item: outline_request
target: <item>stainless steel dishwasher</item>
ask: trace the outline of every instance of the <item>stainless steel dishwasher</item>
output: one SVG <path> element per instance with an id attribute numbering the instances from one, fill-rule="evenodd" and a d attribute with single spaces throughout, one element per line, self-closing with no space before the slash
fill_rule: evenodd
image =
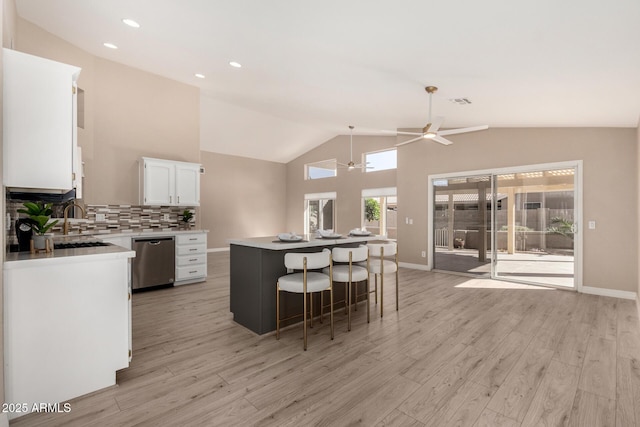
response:
<path id="1" fill-rule="evenodd" d="M 136 256 L 133 260 L 132 267 L 132 289 L 142 289 L 162 285 L 173 284 L 175 279 L 175 244 L 174 237 L 164 237 L 160 238 L 133 238 L 133 248 L 136 252 Z"/>

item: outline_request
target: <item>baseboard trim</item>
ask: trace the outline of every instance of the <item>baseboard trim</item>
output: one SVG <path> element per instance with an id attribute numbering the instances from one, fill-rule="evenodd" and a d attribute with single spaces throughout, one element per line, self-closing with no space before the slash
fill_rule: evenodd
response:
<path id="1" fill-rule="evenodd" d="M 428 265 L 420 264 L 409 263 L 403 262 L 399 262 L 398 264 L 400 268 L 401 267 L 417 270 L 427 271 L 431 271 L 431 269 Z"/>
<path id="2" fill-rule="evenodd" d="M 228 247 L 223 247 L 221 248 L 208 248 L 207 251 L 208 253 L 213 252 L 223 252 L 228 251 L 231 249 Z"/>
<path id="3" fill-rule="evenodd" d="M 609 289 L 583 286 L 581 290 L 582 293 L 603 296 L 619 298 L 624 299 L 635 300 L 637 303 L 637 294 L 634 292 L 624 291 Z"/>

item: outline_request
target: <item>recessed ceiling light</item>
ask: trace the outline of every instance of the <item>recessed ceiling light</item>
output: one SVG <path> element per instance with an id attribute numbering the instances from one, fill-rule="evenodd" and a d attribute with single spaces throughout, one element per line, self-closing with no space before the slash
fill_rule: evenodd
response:
<path id="1" fill-rule="evenodd" d="M 117 49 L 118 47 L 114 44 L 106 42 L 102 44 L 104 45 L 104 46 L 111 49 Z"/>
<path id="2" fill-rule="evenodd" d="M 122 22 L 127 25 L 134 28 L 140 28 L 140 24 L 133 20 L 131 19 L 125 18 L 121 20 L 123 21 Z"/>
<path id="3" fill-rule="evenodd" d="M 206 78 L 204 77 L 206 76 L 200 73 L 196 73 L 195 76 L 196 77 L 202 79 Z"/>
<path id="4" fill-rule="evenodd" d="M 242 66 L 241 64 L 235 61 L 231 61 L 230 63 L 229 61 L 229 65 L 235 68 L 241 68 Z"/>

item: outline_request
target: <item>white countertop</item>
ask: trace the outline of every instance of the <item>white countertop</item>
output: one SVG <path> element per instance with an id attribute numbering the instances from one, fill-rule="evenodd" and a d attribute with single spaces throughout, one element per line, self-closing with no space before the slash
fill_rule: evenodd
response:
<path id="1" fill-rule="evenodd" d="M 61 263 L 82 262 L 87 256 L 98 257 L 102 257 L 106 259 L 125 258 L 135 258 L 135 252 L 115 245 L 109 246 L 101 246 L 80 248 L 60 249 L 56 249 L 52 252 L 47 253 L 43 252 L 35 254 L 28 252 L 10 252 L 5 254 L 4 268 L 21 268 L 36 265 L 44 265 L 54 263 Z M 159 229 L 161 230 L 149 230 L 133 232 L 113 233 L 81 234 L 57 235 L 52 236 L 56 243 L 74 241 L 82 241 L 101 240 L 116 237 L 121 237 L 168 236 L 174 236 L 178 234 L 185 234 L 208 233 L 208 230 L 199 229 L 185 230 Z"/>
<path id="2" fill-rule="evenodd" d="M 227 239 L 227 242 L 231 245 L 238 245 L 273 250 L 286 250 L 309 247 L 333 245 L 337 245 L 351 243 L 365 243 L 374 240 L 386 240 L 385 237 L 376 235 L 364 236 L 357 236 L 345 235 L 341 238 L 335 239 L 319 238 L 314 235 L 303 235 L 303 240 L 299 242 L 280 242 L 277 236 L 271 236 L 244 238 Z"/>
<path id="3" fill-rule="evenodd" d="M 49 253 L 44 252 L 33 254 L 29 252 L 10 252 L 5 255 L 4 269 L 25 268 L 35 266 L 65 263 L 83 262 L 87 257 L 108 259 L 131 258 L 135 258 L 135 252 L 115 245 L 103 246 L 65 249 L 56 249 Z"/>

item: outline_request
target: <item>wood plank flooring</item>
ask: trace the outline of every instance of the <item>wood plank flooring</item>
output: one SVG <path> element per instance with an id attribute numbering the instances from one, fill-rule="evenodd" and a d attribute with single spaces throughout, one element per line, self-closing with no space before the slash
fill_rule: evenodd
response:
<path id="1" fill-rule="evenodd" d="M 328 318 L 310 331 L 308 352 L 302 350 L 302 329 L 298 324 L 283 330 L 279 341 L 272 335 L 259 337 L 233 322 L 229 310 L 229 253 L 210 253 L 208 282 L 133 295 L 133 363 L 117 375 L 118 385 L 71 401 L 70 414 L 32 414 L 12 421 L 12 426 L 347 426 L 505 426 L 558 425 L 585 426 L 640 426 L 640 325 L 635 302 L 557 290 L 536 289 L 501 282 L 405 269 L 400 270 L 400 311 L 396 313 L 393 274 L 385 283 L 385 318 L 381 318 L 373 303 L 371 323 L 367 324 L 364 302 L 353 314 L 352 332 L 347 332 L 344 310 L 336 310 L 335 340 L 329 340 Z"/>

